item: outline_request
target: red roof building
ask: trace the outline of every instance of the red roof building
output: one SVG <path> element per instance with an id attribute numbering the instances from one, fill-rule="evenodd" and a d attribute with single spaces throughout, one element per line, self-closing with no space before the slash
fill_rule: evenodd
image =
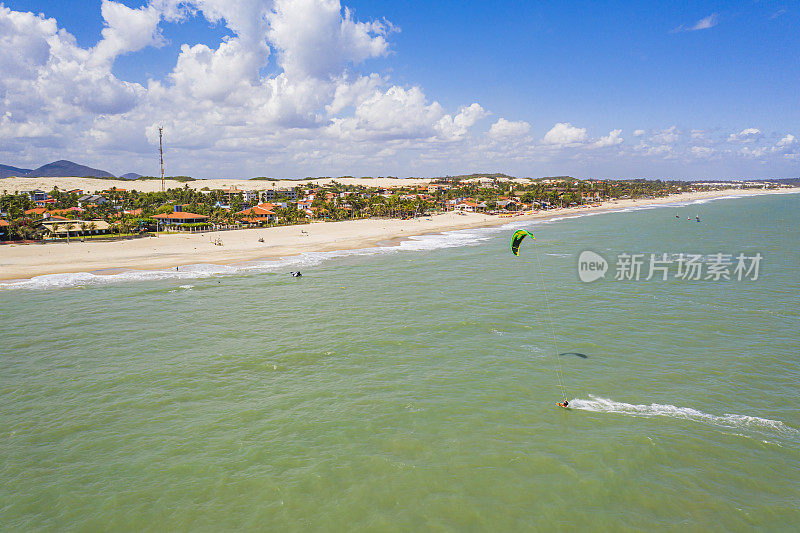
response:
<path id="1" fill-rule="evenodd" d="M 60 215 L 67 214 L 72 212 L 76 212 L 79 213 L 84 211 L 85 210 L 79 207 L 71 207 L 69 208 L 63 209 L 59 209 L 50 211 L 51 214 L 55 214 Z"/>
<path id="2" fill-rule="evenodd" d="M 177 225 L 191 223 L 205 222 L 209 217 L 204 215 L 181 211 L 176 212 L 154 215 L 153 218 L 160 220 L 166 224 L 171 225 Z"/>
<path id="3" fill-rule="evenodd" d="M 276 207 L 270 203 L 263 203 L 239 212 L 237 214 L 242 220 L 253 223 L 266 222 L 270 222 L 275 220 L 276 216 L 275 212 L 272 210 Z"/>

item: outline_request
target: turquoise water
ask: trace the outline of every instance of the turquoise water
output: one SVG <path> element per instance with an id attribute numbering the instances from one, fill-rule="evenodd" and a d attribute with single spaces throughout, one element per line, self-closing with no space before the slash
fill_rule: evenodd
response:
<path id="1" fill-rule="evenodd" d="M 0 525 L 3 530 L 497 530 L 794 530 L 800 521 L 800 360 L 800 235 L 800 194 L 722 200 L 700 204 L 580 217 L 531 226 L 537 243 L 525 242 L 519 259 L 508 252 L 511 229 L 473 230 L 410 240 L 400 248 L 305 256 L 282 263 L 253 263 L 218 272 L 205 268 L 165 279 L 99 278 L 90 275 L 42 278 L 16 289 L 0 288 Z M 763 254 L 758 281 L 615 281 L 613 265 L 603 281 L 580 283 L 576 256 L 589 249 L 614 262 L 619 253 Z M 558 409 L 560 367 L 573 410 Z M 546 282 L 547 303 L 539 280 L 537 256 Z M 285 273 L 299 268 L 305 273 L 298 280 Z"/>

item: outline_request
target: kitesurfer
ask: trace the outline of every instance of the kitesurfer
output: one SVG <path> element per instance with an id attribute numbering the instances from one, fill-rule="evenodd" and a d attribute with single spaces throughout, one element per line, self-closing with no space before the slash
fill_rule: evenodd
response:
<path id="1" fill-rule="evenodd" d="M 568 407 L 569 403 L 566 397 L 563 403 L 558 403 L 557 405 L 564 408 Z"/>

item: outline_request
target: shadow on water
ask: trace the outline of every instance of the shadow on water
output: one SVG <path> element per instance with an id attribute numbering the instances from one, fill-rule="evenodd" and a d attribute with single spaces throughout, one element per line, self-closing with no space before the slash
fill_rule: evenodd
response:
<path id="1" fill-rule="evenodd" d="M 565 352 L 558 355 L 563 356 L 573 356 L 578 357 L 583 359 L 587 359 L 588 355 L 582 353 L 574 352 Z"/>

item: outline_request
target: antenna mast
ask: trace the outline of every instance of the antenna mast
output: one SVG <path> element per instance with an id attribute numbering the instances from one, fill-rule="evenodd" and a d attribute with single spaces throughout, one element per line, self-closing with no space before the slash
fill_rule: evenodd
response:
<path id="1" fill-rule="evenodd" d="M 158 130 L 159 132 L 159 141 L 160 161 L 161 183 L 163 193 L 165 191 L 164 174 L 163 148 L 162 141 L 162 135 L 163 127 L 159 126 Z"/>

